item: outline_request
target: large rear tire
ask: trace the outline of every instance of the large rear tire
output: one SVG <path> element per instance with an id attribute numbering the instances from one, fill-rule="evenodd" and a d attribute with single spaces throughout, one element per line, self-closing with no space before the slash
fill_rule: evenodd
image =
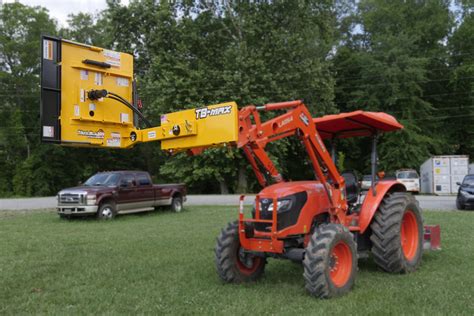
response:
<path id="1" fill-rule="evenodd" d="M 305 257 L 303 261 L 304 271 L 305 287 L 309 294 L 315 297 L 322 298 L 330 298 L 343 295 L 350 291 L 354 285 L 357 267 L 357 254 L 356 245 L 352 235 L 346 227 L 338 224 L 325 224 L 318 227 L 312 236 L 305 252 Z"/>
<path id="2" fill-rule="evenodd" d="M 393 273 L 406 273 L 415 271 L 421 262 L 423 250 L 423 222 L 420 209 L 417 201 L 411 194 L 404 192 L 394 192 L 386 195 L 382 201 L 375 215 L 370 227 L 372 232 L 371 236 L 372 246 L 371 250 L 375 263 L 385 271 Z"/>
<path id="3" fill-rule="evenodd" d="M 218 274 L 221 280 L 228 283 L 239 283 L 251 281 L 255 281 L 263 275 L 266 262 L 266 258 L 262 257 L 256 256 L 246 252 L 241 248 L 238 231 L 238 222 L 228 223 L 227 227 L 222 230 L 217 240 L 215 251 L 215 261 Z"/>

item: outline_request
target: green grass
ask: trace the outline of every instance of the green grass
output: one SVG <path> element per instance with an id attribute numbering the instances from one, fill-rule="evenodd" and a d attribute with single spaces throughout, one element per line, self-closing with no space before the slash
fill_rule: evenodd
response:
<path id="1" fill-rule="evenodd" d="M 453 314 L 474 315 L 474 212 L 424 212 L 425 223 L 440 223 L 442 227 L 442 251 L 425 254 L 418 272 L 408 275 L 393 275 L 382 272 L 369 260 L 360 261 L 355 288 L 345 297 L 329 300 L 315 300 L 305 293 L 301 265 L 287 261 L 270 259 L 263 279 L 258 282 L 244 285 L 228 285 L 220 282 L 215 271 L 213 250 L 216 236 L 226 223 L 236 218 L 236 207 L 188 207 L 183 213 L 174 213 L 163 211 L 139 215 L 123 216 L 112 222 L 98 222 L 94 220 L 62 221 L 52 212 L 12 213 L 0 213 L 0 314 L 38 313 L 71 314 L 129 314 L 133 313 L 176 314 L 343 314 Z"/>

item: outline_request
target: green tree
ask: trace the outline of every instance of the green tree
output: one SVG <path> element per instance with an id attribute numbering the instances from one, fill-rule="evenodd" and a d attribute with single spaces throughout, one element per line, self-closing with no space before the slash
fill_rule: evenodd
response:
<path id="1" fill-rule="evenodd" d="M 449 86 L 451 95 L 448 101 L 449 106 L 442 112 L 449 118 L 444 121 L 443 131 L 451 141 L 453 153 L 474 155 L 474 134 L 473 130 L 474 122 L 474 97 L 473 93 L 474 89 L 474 3 L 465 0 L 463 6 L 461 23 L 453 33 L 449 40 L 449 47 L 450 51 L 449 66 L 453 69 Z M 454 118 L 449 119 L 450 115 Z"/>
<path id="2" fill-rule="evenodd" d="M 359 2 L 356 15 L 353 19 L 353 32 L 347 35 L 335 58 L 336 88 L 336 103 L 345 111 L 360 109 L 371 111 L 382 111 L 394 114 L 405 127 L 402 131 L 385 135 L 380 148 L 381 167 L 391 171 L 401 167 L 418 168 L 421 162 L 434 153 L 440 153 L 444 147 L 445 139 L 436 133 L 434 118 L 437 106 L 442 103 L 432 99 L 434 85 L 445 85 L 448 77 L 446 63 L 447 51 L 443 42 L 449 33 L 453 17 L 449 10 L 449 1 L 397 1 L 367 0 Z M 349 158 L 364 162 L 370 161 L 367 154 L 358 157 L 351 154 Z M 369 149 L 369 142 L 365 140 L 355 142 L 363 148 Z M 368 171 L 368 165 L 357 164 L 357 169 Z M 354 146 L 354 142 L 349 142 L 349 148 Z"/>
<path id="3" fill-rule="evenodd" d="M 100 13 L 95 15 L 88 13 L 83 13 L 82 12 L 75 14 L 70 14 L 68 17 L 68 26 L 60 30 L 61 36 L 67 39 L 77 41 L 75 42 L 83 43 L 100 47 L 107 47 L 111 45 L 113 41 L 111 39 L 108 32 L 108 20 L 106 14 Z"/>
<path id="4" fill-rule="evenodd" d="M 146 113 L 157 122 L 160 114 L 188 107 L 195 107 L 218 103 L 228 100 L 235 100 L 240 106 L 295 99 L 304 99 L 314 114 L 334 111 L 333 103 L 332 78 L 329 70 L 330 62 L 327 57 L 334 43 L 336 18 L 332 1 L 282 2 L 217 2 L 180 2 L 174 6 L 164 2 L 132 2 L 127 10 L 115 3 L 109 3 L 110 20 L 116 25 L 126 20 L 121 30 L 128 34 L 139 32 L 140 36 L 121 39 L 117 33 L 118 47 L 128 48 L 132 47 L 139 60 L 138 69 L 141 94 L 147 107 Z M 197 188 L 214 188 L 212 182 L 218 181 L 221 192 L 246 190 L 245 184 L 255 185 L 246 179 L 247 165 L 238 151 L 230 152 L 226 149 L 214 149 L 196 157 L 182 157 L 165 160 L 161 172 L 169 177 L 177 177 Z M 274 147 L 273 154 L 277 161 L 284 161 L 289 143 L 285 142 Z M 229 183 L 238 183 L 234 187 Z"/>
<path id="5" fill-rule="evenodd" d="M 55 34 L 56 24 L 49 17 L 46 9 L 38 7 L 30 7 L 17 3 L 8 3 L 0 6 L 0 93 L 2 100 L 0 107 L 0 163 L 0 194 L 12 194 L 12 180 L 17 170 L 33 153 L 34 149 L 39 144 L 39 125 L 38 121 L 39 111 L 39 66 L 40 34 L 45 33 Z"/>

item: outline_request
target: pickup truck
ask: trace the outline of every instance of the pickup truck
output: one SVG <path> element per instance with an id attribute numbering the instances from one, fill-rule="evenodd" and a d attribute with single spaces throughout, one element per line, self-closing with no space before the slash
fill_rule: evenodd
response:
<path id="1" fill-rule="evenodd" d="M 186 188 L 184 184 L 153 184 L 150 176 L 148 172 L 138 171 L 110 171 L 97 173 L 91 177 L 80 186 L 64 189 L 59 192 L 57 196 L 58 203 L 57 212 L 61 218 L 68 218 L 79 215 L 96 215 L 98 219 L 112 219 L 118 214 L 123 214 L 147 211 L 151 211 L 160 206 L 170 206 L 173 211 L 178 212 L 182 210 L 184 201 L 186 201 Z"/>

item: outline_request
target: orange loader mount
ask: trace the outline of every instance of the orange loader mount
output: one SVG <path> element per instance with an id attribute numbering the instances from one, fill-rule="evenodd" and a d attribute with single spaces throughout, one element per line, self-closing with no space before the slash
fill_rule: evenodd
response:
<path id="1" fill-rule="evenodd" d="M 403 185 L 394 180 L 375 181 L 377 165 L 376 143 L 378 134 L 404 128 L 389 114 L 358 111 L 313 119 L 301 100 L 259 106 L 246 106 L 239 111 L 238 142 L 237 146 L 243 150 L 254 171 L 259 182 L 264 188 L 256 197 L 251 219 L 244 217 L 244 195 L 240 199 L 239 221 L 229 223 L 216 240 L 215 260 L 219 276 L 223 281 L 237 283 L 256 280 L 263 275 L 268 258 L 283 258 L 303 262 L 305 286 L 310 295 L 321 298 L 330 298 L 345 294 L 354 286 L 358 258 L 367 257 L 370 252 L 377 265 L 387 272 L 396 273 L 414 272 L 421 262 L 423 248 L 439 248 L 439 226 L 423 228 L 423 221 L 419 204 Z M 335 139 L 357 136 L 372 136 L 372 186 L 364 197 L 359 195 L 359 187 L 356 175 L 352 172 L 339 173 L 334 163 L 335 150 L 334 145 L 330 155 L 322 140 L 329 139 L 333 145 Z M 264 150 L 268 143 L 294 135 L 301 141 L 309 157 L 316 180 L 286 182 Z M 283 114 L 263 123 L 260 118 L 259 111 L 288 110 Z"/>

